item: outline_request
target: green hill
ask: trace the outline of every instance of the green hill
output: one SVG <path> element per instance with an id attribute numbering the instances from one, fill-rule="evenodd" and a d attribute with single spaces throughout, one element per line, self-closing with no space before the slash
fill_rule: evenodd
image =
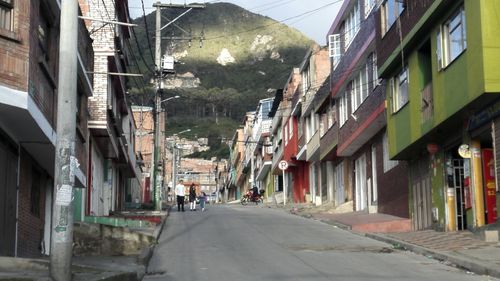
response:
<path id="1" fill-rule="evenodd" d="M 313 42 L 298 31 L 267 17 L 252 13 L 236 5 L 225 3 L 206 4 L 205 9 L 195 9 L 185 15 L 162 31 L 162 54 L 168 53 L 176 58 L 176 75 L 171 75 L 169 79 L 180 88 L 162 90 L 163 98 L 178 94 L 182 97 L 164 105 L 168 113 L 167 133 L 174 133 L 188 127 L 192 127 L 191 136 L 208 137 L 208 133 L 217 133 L 223 137 L 230 137 L 244 116 L 245 112 L 254 110 L 259 99 L 274 96 L 274 90 L 283 87 L 293 67 L 297 67 Z M 154 47 L 155 12 L 145 16 L 149 33 L 147 37 L 144 19 L 140 18 L 134 20 L 139 26 L 134 28 L 140 51 L 136 48 L 135 39 L 131 39 L 134 53 L 138 61 L 139 68 L 143 73 L 147 68 L 140 55 L 152 69 L 154 65 L 149 46 Z M 137 89 L 143 84 L 130 80 L 130 100 L 136 104 L 151 104 L 153 89 Z M 162 26 L 183 13 L 185 9 L 162 9 Z M 152 72 L 145 72 L 144 84 L 151 85 Z M 169 40 L 168 37 L 183 38 L 192 38 L 192 40 Z"/>

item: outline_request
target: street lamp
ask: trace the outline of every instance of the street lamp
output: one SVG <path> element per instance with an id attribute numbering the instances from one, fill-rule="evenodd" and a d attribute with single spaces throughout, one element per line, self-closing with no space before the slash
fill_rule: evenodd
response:
<path id="1" fill-rule="evenodd" d="M 170 97 L 166 99 L 160 101 L 160 104 L 164 102 L 166 102 L 170 100 L 180 98 L 180 96 L 176 95 L 177 96 Z"/>
<path id="2" fill-rule="evenodd" d="M 156 102 L 156 106 L 155 119 L 154 128 L 155 136 L 154 141 L 153 174 L 153 181 L 154 205 L 156 211 L 161 211 L 162 206 L 161 205 L 160 195 L 161 191 L 160 190 L 158 176 L 158 172 L 159 150 L 158 145 L 159 147 L 160 133 L 159 123 L 161 108 L 161 104 L 170 100 L 179 98 L 180 96 L 177 95 L 160 101 L 159 95 L 157 95 Z"/>

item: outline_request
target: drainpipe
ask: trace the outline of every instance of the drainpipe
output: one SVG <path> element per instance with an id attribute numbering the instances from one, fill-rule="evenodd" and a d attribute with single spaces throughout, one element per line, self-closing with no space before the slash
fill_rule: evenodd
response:
<path id="1" fill-rule="evenodd" d="M 447 211 L 448 216 L 448 220 L 447 231 L 456 231 L 456 207 L 455 209 L 456 203 L 455 192 L 455 188 L 451 187 L 447 187 L 447 205 L 448 213 Z"/>
<path id="2" fill-rule="evenodd" d="M 481 148 L 479 140 L 471 140 L 471 157 L 472 169 L 473 187 L 474 209 L 474 219 L 475 227 L 480 227 L 485 225 L 484 206 L 484 197 L 483 186 L 482 173 L 481 152 Z"/>

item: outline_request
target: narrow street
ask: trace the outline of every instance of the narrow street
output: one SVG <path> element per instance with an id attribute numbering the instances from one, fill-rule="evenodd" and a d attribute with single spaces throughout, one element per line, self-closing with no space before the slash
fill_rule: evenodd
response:
<path id="1" fill-rule="evenodd" d="M 250 280 L 499 280 L 489 277 L 475 275 L 416 254 L 395 250 L 389 245 L 342 230 L 320 222 L 288 214 L 280 210 L 257 206 L 225 205 L 209 206 L 205 212 L 195 211 L 177 212 L 175 207 L 168 218 L 148 267 L 148 275 L 142 280 L 237 280 L 241 281 Z"/>

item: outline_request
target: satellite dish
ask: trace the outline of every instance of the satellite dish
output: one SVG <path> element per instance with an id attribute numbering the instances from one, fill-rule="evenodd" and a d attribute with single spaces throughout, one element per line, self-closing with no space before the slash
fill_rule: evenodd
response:
<path id="1" fill-rule="evenodd" d="M 459 146 L 458 150 L 458 154 L 463 158 L 471 158 L 471 153 L 470 148 L 468 144 L 463 144 Z"/>

